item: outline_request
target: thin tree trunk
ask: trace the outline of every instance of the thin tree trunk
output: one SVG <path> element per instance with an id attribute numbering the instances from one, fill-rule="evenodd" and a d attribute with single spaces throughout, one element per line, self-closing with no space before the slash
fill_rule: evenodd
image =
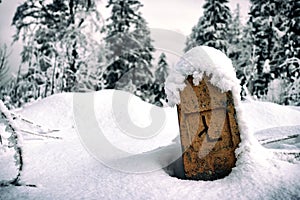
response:
<path id="1" fill-rule="evenodd" d="M 54 84 L 55 81 L 55 74 L 57 63 L 57 57 L 55 54 L 55 59 L 53 72 L 52 77 L 51 91 L 51 95 L 55 94 L 54 93 L 55 84 L 54 86 L 55 82 Z"/>

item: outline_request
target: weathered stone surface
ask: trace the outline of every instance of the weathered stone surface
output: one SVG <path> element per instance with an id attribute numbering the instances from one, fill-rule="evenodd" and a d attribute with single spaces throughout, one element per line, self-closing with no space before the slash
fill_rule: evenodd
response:
<path id="1" fill-rule="evenodd" d="M 238 127 L 232 94 L 231 92 L 223 93 L 217 88 L 209 83 L 208 77 L 204 77 L 198 86 L 194 86 L 190 75 L 187 80 L 188 82 L 187 86 L 180 94 L 181 102 L 178 106 L 178 112 L 182 147 L 183 151 L 183 163 L 186 177 L 190 179 L 203 180 L 213 180 L 224 177 L 230 173 L 235 164 L 236 160 L 234 152 L 240 142 L 239 128 Z"/>

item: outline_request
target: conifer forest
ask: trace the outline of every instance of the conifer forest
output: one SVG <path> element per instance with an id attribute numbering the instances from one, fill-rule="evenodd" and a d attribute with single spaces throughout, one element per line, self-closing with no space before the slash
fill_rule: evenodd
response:
<path id="1" fill-rule="evenodd" d="M 14 28 L 13 40 L 22 43 L 21 62 L 19 66 L 13 66 L 7 61 L 10 55 L 8 44 L 0 43 L 0 98 L 8 108 L 18 108 L 29 102 L 63 92 L 86 92 L 107 89 L 115 89 L 128 91 L 148 102 L 162 107 L 167 100 L 164 90 L 164 84 L 170 70 L 174 67 L 169 63 L 166 55 L 162 53 L 157 58 L 153 57 L 156 50 L 151 37 L 151 30 L 140 9 L 144 6 L 141 0 L 107 0 L 105 9 L 110 10 L 110 16 L 106 18 L 102 16 L 103 8 L 99 9 L 99 0 L 23 0 L 16 8 L 11 24 Z M 268 101 L 284 105 L 300 105 L 300 0 L 251 0 L 247 21 L 242 23 L 239 3 L 233 11 L 228 8 L 228 0 L 204 0 L 203 5 L 203 13 L 199 11 L 199 19 L 187 37 L 185 47 L 182 51 L 186 52 L 195 46 L 204 45 L 214 47 L 222 51 L 231 59 L 242 89 L 241 99 L 249 97 L 264 101 Z M 18 69 L 16 73 L 10 74 L 11 67 Z"/>

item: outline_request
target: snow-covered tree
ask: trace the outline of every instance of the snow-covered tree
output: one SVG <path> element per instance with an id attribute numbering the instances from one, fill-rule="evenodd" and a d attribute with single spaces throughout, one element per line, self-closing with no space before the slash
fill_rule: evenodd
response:
<path id="1" fill-rule="evenodd" d="M 234 68 L 235 68 L 237 77 L 240 81 L 242 87 L 242 91 L 241 96 L 243 97 L 249 94 L 252 90 L 253 68 L 254 64 L 253 51 L 253 40 L 251 36 L 251 29 L 248 24 L 244 26 L 242 25 L 240 17 L 240 7 L 238 3 L 237 6 L 232 15 L 232 19 L 229 25 L 228 35 L 229 47 L 227 53 L 229 57 L 232 61 Z"/>
<path id="2" fill-rule="evenodd" d="M 191 35 L 187 39 L 185 51 L 187 51 L 196 46 L 205 45 L 213 47 L 227 53 L 228 45 L 228 27 L 231 20 L 231 15 L 228 5 L 227 7 L 228 0 L 206 0 L 203 9 L 203 14 L 200 18 L 197 25 L 193 27 Z"/>
<path id="3" fill-rule="evenodd" d="M 150 32 L 148 28 L 145 20 L 141 15 L 140 9 L 143 5 L 137 0 L 109 0 L 107 7 L 111 8 L 111 15 L 106 26 L 107 35 L 105 39 L 109 52 L 107 56 L 108 63 L 109 63 L 101 78 L 102 86 L 104 88 L 113 88 L 120 89 L 131 88 L 133 94 L 140 86 L 150 81 L 152 77 L 151 66 L 152 68 L 151 62 L 153 58 L 152 53 L 154 50 L 150 36 Z M 135 87 L 126 87 L 130 80 Z"/>
<path id="4" fill-rule="evenodd" d="M 0 100 L 2 100 L 7 106 L 11 107 L 12 105 L 11 99 L 14 98 L 14 92 L 13 94 L 14 89 L 13 89 L 15 84 L 14 83 L 14 79 L 9 73 L 8 56 L 7 47 L 6 45 L 2 45 L 1 47 L 0 45 Z"/>
<path id="5" fill-rule="evenodd" d="M 0 130 L 0 151 L 3 151 L 3 149 L 12 148 L 14 152 L 14 156 L 15 164 L 17 169 L 17 173 L 16 177 L 11 180 L 0 180 L 0 186 L 6 186 L 13 185 L 18 186 L 22 185 L 20 182 L 21 175 L 23 168 L 23 157 L 22 140 L 22 136 L 19 131 L 15 124 L 13 119 L 9 111 L 1 100 L 0 101 L 0 124 L 5 126 L 5 130 L 7 137 L 4 137 L 4 132 L 2 132 L 3 129 Z"/>
<path id="6" fill-rule="evenodd" d="M 249 22 L 252 29 L 251 33 L 254 41 L 255 50 L 254 54 L 256 58 L 253 94 L 262 99 L 267 93 L 269 84 L 272 79 L 283 79 L 283 83 L 286 85 L 285 89 L 294 87 L 288 87 L 288 82 L 291 84 L 299 78 L 299 25 L 299 10 L 300 4 L 298 0 L 290 0 L 286 1 L 282 0 L 272 0 L 264 1 L 252 0 L 252 4 L 250 14 L 251 16 Z M 287 104 L 288 100 L 282 100 L 281 103 Z M 285 97 L 288 95 L 280 95 Z"/>
<path id="7" fill-rule="evenodd" d="M 89 34 L 90 32 L 97 33 L 100 22 L 99 14 L 96 8 L 95 2 L 91 0 L 86 1 L 80 0 L 55 0 L 49 1 L 31 0 L 27 0 L 17 7 L 12 23 L 16 28 L 15 41 L 21 37 L 24 45 L 22 53 L 22 63 L 26 63 L 29 68 L 33 68 L 35 72 L 42 73 L 47 79 L 45 87 L 51 94 L 61 91 L 73 91 L 77 83 L 76 74 L 82 66 L 87 66 L 87 60 L 92 57 L 97 57 L 91 55 L 96 51 L 93 45 L 98 43 Z"/>
<path id="8" fill-rule="evenodd" d="M 166 60 L 166 55 L 163 53 L 162 53 L 159 58 L 156 71 L 155 72 L 155 78 L 157 82 L 164 84 L 168 75 L 168 64 Z"/>
<path id="9" fill-rule="evenodd" d="M 242 34 L 243 28 L 240 19 L 240 7 L 238 3 L 237 6 L 235 10 L 232 15 L 232 20 L 230 24 L 229 23 L 228 39 L 229 43 L 228 54 L 229 58 L 231 58 L 233 62 L 233 65 L 237 71 L 238 67 L 239 69 L 238 62 L 241 56 L 242 51 L 243 51 L 241 43 L 240 43 L 242 39 Z"/>
<path id="10" fill-rule="evenodd" d="M 6 45 L 1 45 L 0 48 L 0 88 L 3 83 L 4 85 L 4 81 L 7 80 L 7 76 L 9 71 L 8 62 L 8 54 Z M 1 93 L 1 90 L 0 92 Z M 1 94 L 0 95 L 1 97 Z"/>
<path id="11" fill-rule="evenodd" d="M 256 50 L 256 46 L 254 45 L 253 44 L 253 39 L 251 33 L 251 27 L 247 24 L 243 29 L 242 35 L 242 39 L 238 45 L 242 51 L 240 51 L 239 59 L 232 62 L 234 63 L 236 62 L 237 67 L 236 69 L 237 73 L 237 77 L 239 78 L 241 86 L 242 86 L 241 96 L 243 97 L 249 95 L 253 95 L 254 79 L 255 75 L 256 77 L 256 72 L 255 68 L 256 68 L 257 57 L 255 54 Z"/>
<path id="12" fill-rule="evenodd" d="M 35 71 L 33 67 L 27 70 L 28 71 L 18 73 L 17 75 L 13 75 L 9 78 L 10 79 L 4 83 L 0 88 L 0 100 L 2 100 L 8 108 L 15 108 L 20 107 L 25 103 L 27 103 L 35 100 L 39 98 L 42 98 L 47 96 L 47 94 L 45 94 L 46 89 L 42 87 L 46 86 L 48 85 L 44 83 L 46 83 L 47 79 L 41 72 L 37 71 Z"/>
<path id="13" fill-rule="evenodd" d="M 279 38 L 279 44 L 276 49 L 278 53 L 274 56 L 274 60 L 277 64 L 275 70 L 274 70 L 279 77 L 285 81 L 288 86 L 287 87 L 285 98 L 282 100 L 284 104 L 294 104 L 300 101 L 300 88 L 294 86 L 299 86 L 300 72 L 300 23 L 300 0 L 291 0 L 282 2 L 281 7 L 281 13 L 280 20 L 278 26 L 274 27 L 277 34 Z M 295 94 L 298 93 L 298 95 Z"/>
<path id="14" fill-rule="evenodd" d="M 253 90 L 253 94 L 260 98 L 266 95 L 268 89 L 268 85 L 271 79 L 272 61 L 272 56 L 274 52 L 274 48 L 276 45 L 276 38 L 275 33 L 273 28 L 278 23 L 273 20 L 278 18 L 280 1 L 270 0 L 266 1 L 252 0 L 252 5 L 250 9 L 250 16 L 249 23 L 251 27 L 251 32 L 253 40 L 255 47 L 255 55 L 257 58 L 255 69 L 254 85 Z"/>
<path id="15" fill-rule="evenodd" d="M 154 82 L 148 85 L 148 87 L 146 86 L 143 87 L 144 91 L 148 90 L 148 102 L 152 103 L 158 106 L 163 106 L 162 101 L 164 101 L 166 100 L 166 96 L 164 88 L 165 88 L 165 82 L 167 78 L 168 74 L 168 64 L 166 59 L 167 59 L 166 55 L 163 53 L 161 53 L 157 64 L 157 68 L 155 71 L 155 77 Z"/>

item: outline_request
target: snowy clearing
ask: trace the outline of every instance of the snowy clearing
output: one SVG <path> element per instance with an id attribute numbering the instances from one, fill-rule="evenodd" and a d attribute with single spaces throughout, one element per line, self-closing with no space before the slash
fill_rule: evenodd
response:
<path id="1" fill-rule="evenodd" d="M 24 117 L 40 125 L 46 130 L 61 130 L 46 134 L 63 139 L 44 138 L 24 133 L 24 159 L 25 163 L 23 175 L 21 179 L 24 183 L 37 185 L 37 187 L 8 187 L 0 188 L 0 199 L 231 199 L 300 199 L 300 164 L 299 160 L 300 146 L 300 141 L 299 137 L 300 133 L 300 110 L 290 107 L 280 106 L 276 104 L 253 101 L 242 102 L 241 106 L 244 112 L 243 116 L 248 125 L 253 131 L 255 137 L 261 142 L 267 140 L 276 140 L 275 145 L 264 148 L 258 145 L 250 148 L 258 148 L 253 150 L 251 156 L 244 154 L 243 159 L 238 159 L 237 165 L 229 176 L 223 179 L 215 181 L 194 181 L 182 180 L 172 177 L 163 169 L 145 173 L 128 173 L 113 169 L 103 164 L 90 154 L 82 143 L 74 123 L 73 108 L 73 98 L 77 94 L 62 94 L 52 96 L 28 106 L 17 112 Z M 130 152 L 133 156 L 121 159 L 122 163 L 135 160 L 133 158 L 142 157 L 141 152 L 151 152 L 162 148 L 164 153 L 159 158 L 154 156 L 152 160 L 145 160 L 150 164 L 162 166 L 165 161 L 174 157 L 180 147 L 176 139 L 179 133 L 176 108 L 170 108 L 158 109 L 165 114 L 165 123 L 159 134 L 148 140 L 135 139 L 123 134 L 115 120 L 122 119 L 115 116 L 124 114 L 112 110 L 112 100 L 115 95 L 119 95 L 120 91 L 104 90 L 93 94 L 95 105 L 95 115 L 99 124 L 108 140 L 114 145 L 123 150 Z M 142 127 L 146 127 L 151 121 L 151 110 L 153 106 L 140 100 L 132 95 L 130 101 L 124 100 L 124 106 L 128 105 L 129 115 L 133 122 Z M 0 154 L 1 158 L 0 165 L 0 181 L 14 176 L 14 168 L 13 159 L 7 155 Z M 37 127 L 25 127 L 21 129 L 29 129 L 33 132 L 39 132 Z M 90 121 L 89 115 L 82 118 Z M 295 136 L 289 139 L 283 139 L 290 136 Z"/>

